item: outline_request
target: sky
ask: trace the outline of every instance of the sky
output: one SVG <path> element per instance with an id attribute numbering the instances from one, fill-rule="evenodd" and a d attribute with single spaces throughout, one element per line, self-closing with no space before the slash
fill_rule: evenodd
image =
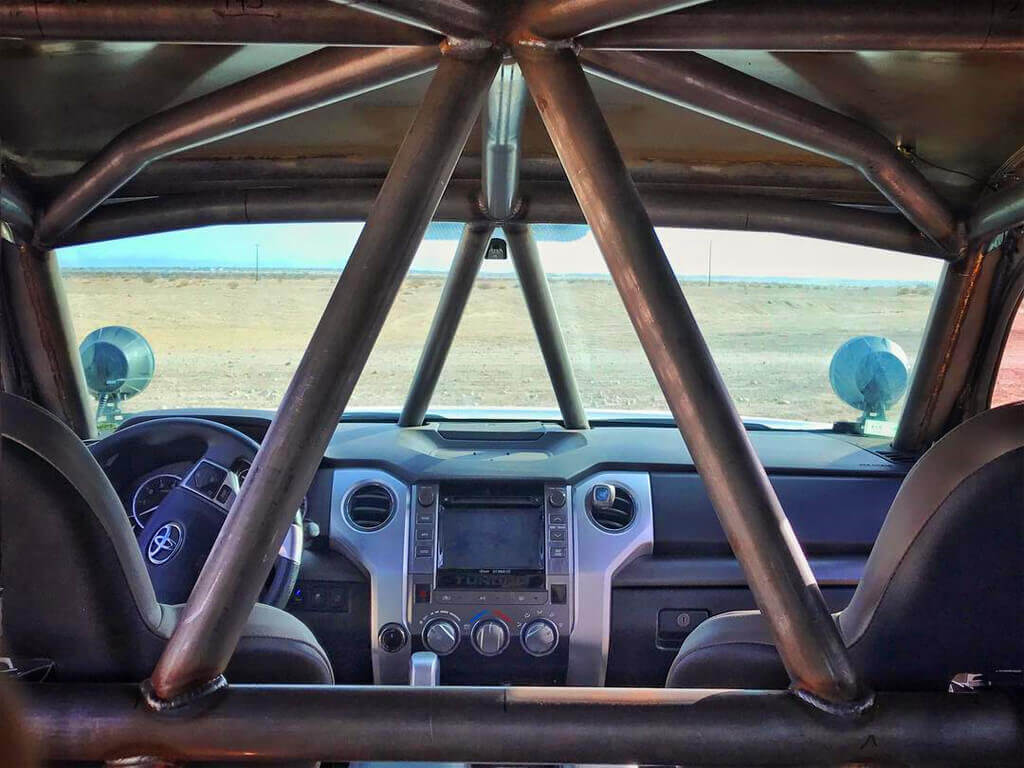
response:
<path id="1" fill-rule="evenodd" d="M 311 269 L 341 271 L 361 230 L 361 223 L 304 223 L 219 226 L 170 232 L 66 248 L 58 252 L 62 268 L 116 270 L 153 269 L 255 269 L 258 250 L 260 269 Z M 907 281 L 936 282 L 942 265 L 939 260 L 859 246 L 779 234 L 658 228 L 657 232 L 674 270 L 681 276 L 707 277 L 709 270 L 713 278 L 758 277 L 787 280 L 840 281 L 859 280 L 903 282 Z M 607 275 L 607 268 L 587 227 L 574 225 L 546 225 L 536 230 L 543 267 L 551 275 Z M 448 271 L 461 225 L 434 225 L 417 253 L 411 269 L 419 271 Z M 486 261 L 482 270 L 484 276 L 512 276 L 511 262 Z"/>

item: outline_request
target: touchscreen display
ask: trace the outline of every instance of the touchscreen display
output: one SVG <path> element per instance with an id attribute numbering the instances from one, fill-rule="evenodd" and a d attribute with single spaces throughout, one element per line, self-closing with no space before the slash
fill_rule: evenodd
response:
<path id="1" fill-rule="evenodd" d="M 543 587 L 544 557 L 544 508 L 516 509 L 457 507 L 442 510 L 440 518 L 440 549 L 438 567 L 439 585 L 462 587 L 531 588 L 535 580 L 527 577 L 533 574 L 541 574 L 539 585 Z"/>

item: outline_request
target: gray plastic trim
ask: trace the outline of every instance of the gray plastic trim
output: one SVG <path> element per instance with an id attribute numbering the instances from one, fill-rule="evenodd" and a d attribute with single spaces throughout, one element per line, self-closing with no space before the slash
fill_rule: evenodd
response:
<path id="1" fill-rule="evenodd" d="M 406 619 L 407 569 L 410 491 L 407 486 L 390 474 L 374 469 L 339 469 L 334 472 L 331 499 L 330 548 L 345 555 L 368 574 L 370 582 L 370 635 L 374 680 L 378 684 L 408 684 L 410 668 L 410 643 L 397 653 L 388 653 L 379 648 L 378 635 L 381 626 L 394 622 L 409 629 Z M 359 530 L 350 523 L 344 509 L 349 497 L 355 490 L 370 484 L 380 484 L 390 490 L 396 502 L 396 508 L 390 520 L 380 528 L 370 531 Z"/>
<path id="2" fill-rule="evenodd" d="M 604 472 L 585 478 L 572 489 L 572 512 L 576 537 L 574 549 L 575 574 L 574 605 L 575 622 L 569 640 L 569 658 L 566 685 L 602 687 L 605 683 L 611 624 L 611 592 L 614 575 L 632 561 L 653 551 L 653 511 L 650 478 L 648 473 L 626 472 Z M 587 512 L 585 502 L 588 492 L 597 483 L 613 484 L 628 491 L 634 499 L 636 517 L 631 525 L 620 531 L 608 532 L 596 526 Z"/>

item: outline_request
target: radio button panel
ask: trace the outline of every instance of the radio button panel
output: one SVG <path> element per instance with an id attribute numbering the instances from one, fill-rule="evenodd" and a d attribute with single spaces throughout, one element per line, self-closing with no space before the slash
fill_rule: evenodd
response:
<path id="1" fill-rule="evenodd" d="M 560 638 L 568 638 L 572 632 L 573 616 L 573 524 L 571 487 L 550 483 L 543 486 L 543 492 L 530 494 L 529 498 L 543 505 L 543 582 L 533 589 L 497 588 L 490 587 L 460 588 L 438 585 L 437 575 L 443 538 L 441 519 L 448 490 L 442 485 L 430 483 L 414 486 L 412 494 L 415 524 L 410 529 L 408 566 L 409 570 L 409 626 L 414 635 L 422 638 L 426 648 L 432 646 L 425 634 L 435 628 L 440 617 L 453 621 L 462 636 L 471 639 L 469 644 L 481 657 L 501 655 L 493 653 L 492 623 L 501 626 L 508 639 L 501 652 L 515 641 L 516 652 L 522 654 L 525 650 L 532 657 L 547 656 L 552 649 L 540 648 L 540 637 L 532 639 L 537 650 L 532 650 L 520 640 L 524 628 L 535 625 L 534 630 L 550 625 L 557 646 Z M 477 641 L 477 629 L 483 624 L 487 629 L 487 643 L 482 647 Z M 495 575 L 485 574 L 484 579 L 502 580 L 501 563 L 495 563 Z M 428 517 L 432 533 L 429 542 L 420 531 L 426 529 Z M 478 514 L 488 514 L 483 508 Z M 542 619 L 546 624 L 536 625 Z"/>

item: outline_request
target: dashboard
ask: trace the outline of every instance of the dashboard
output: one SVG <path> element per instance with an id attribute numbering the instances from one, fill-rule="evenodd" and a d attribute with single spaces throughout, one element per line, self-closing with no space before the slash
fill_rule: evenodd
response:
<path id="1" fill-rule="evenodd" d="M 439 657 L 441 684 L 660 685 L 682 640 L 702 621 L 719 612 L 755 606 L 677 429 L 658 426 L 598 426 L 586 431 L 568 431 L 546 423 L 441 423 L 410 429 L 383 422 L 344 422 L 339 425 L 305 501 L 307 536 L 301 571 L 288 607 L 311 628 L 330 656 L 339 682 L 408 684 L 413 653 L 429 649 Z M 886 512 L 912 462 L 886 453 L 877 440 L 825 433 L 756 431 L 749 433 L 833 610 L 849 601 Z M 189 411 L 187 415 L 219 421 L 261 440 L 271 416 L 256 411 Z M 145 500 L 170 481 L 158 469 L 134 493 Z M 166 415 L 162 412 L 133 417 L 128 423 Z"/>

